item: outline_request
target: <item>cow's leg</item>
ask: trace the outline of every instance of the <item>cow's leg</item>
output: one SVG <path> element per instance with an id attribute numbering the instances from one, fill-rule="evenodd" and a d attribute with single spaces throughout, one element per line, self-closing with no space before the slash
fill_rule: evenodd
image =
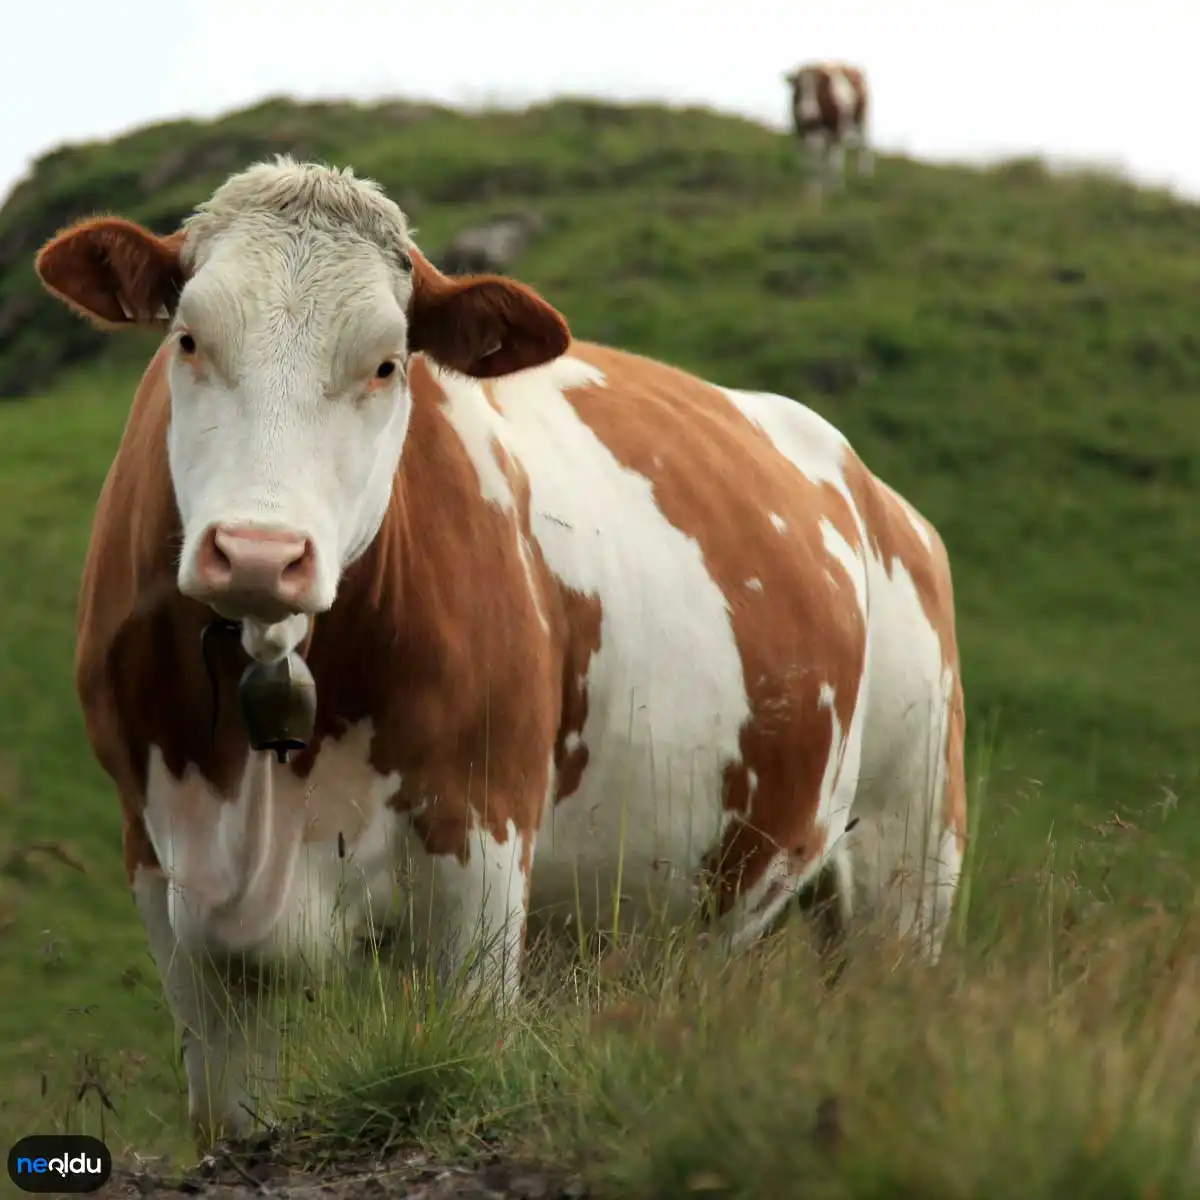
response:
<path id="1" fill-rule="evenodd" d="M 203 1147 L 220 1138 L 247 1134 L 257 1122 L 270 1120 L 269 1099 L 275 1080 L 275 1040 L 273 1032 L 262 1026 L 256 988 L 251 981 L 230 979 L 229 973 L 207 957 L 184 949 L 175 937 L 169 916 L 167 879 L 159 868 L 142 866 L 136 872 L 132 889 L 181 1043 L 188 1088 L 188 1115 L 198 1144 Z"/>
<path id="2" fill-rule="evenodd" d="M 845 151 L 842 130 L 840 129 L 830 136 L 826 156 L 826 182 L 829 190 L 840 190 L 844 180 L 845 166 Z"/>
<path id="3" fill-rule="evenodd" d="M 880 917 L 888 929 L 914 942 L 921 954 L 932 963 L 938 961 L 948 926 L 953 901 L 963 860 L 956 835 L 939 821 L 923 830 L 915 820 L 906 822 L 902 812 L 889 811 L 863 818 L 853 833 L 852 852 L 856 897 L 862 911 Z M 911 816 L 918 819 L 922 805 L 912 804 Z"/>
<path id="4" fill-rule="evenodd" d="M 827 167 L 826 161 L 829 145 L 828 133 L 822 128 L 805 133 L 804 144 L 807 172 L 807 191 L 811 199 L 819 200 L 824 190 Z"/>
<path id="5" fill-rule="evenodd" d="M 528 898 L 527 873 L 532 857 L 532 834 L 521 836 L 510 823 L 503 842 L 485 827 L 473 822 L 470 831 L 449 833 L 444 826 L 432 831 L 426 825 L 423 850 L 417 850 L 412 865 L 409 921 L 415 950 L 430 963 L 439 985 L 469 996 L 485 995 L 503 1005 L 516 1000 L 520 989 L 520 967 L 524 941 Z M 449 843 L 464 848 L 461 853 L 434 852 Z"/>
<path id="6" fill-rule="evenodd" d="M 913 940 L 924 958 L 933 963 L 940 957 L 962 868 L 965 831 L 965 779 L 962 748 L 965 731 L 961 692 L 957 683 L 950 683 L 934 706 L 936 715 L 925 738 L 916 738 L 875 788 L 879 800 L 870 799 L 862 808 L 862 817 L 849 836 L 857 902 L 867 911 L 882 917 L 886 925 L 899 935 Z"/>

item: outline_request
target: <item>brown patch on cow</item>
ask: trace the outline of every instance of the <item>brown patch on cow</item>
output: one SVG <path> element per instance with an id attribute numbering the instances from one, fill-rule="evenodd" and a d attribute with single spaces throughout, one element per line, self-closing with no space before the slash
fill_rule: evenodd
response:
<path id="1" fill-rule="evenodd" d="M 582 739 L 589 709 L 587 675 L 591 660 L 601 647 L 603 609 L 599 599 L 559 584 L 568 634 L 563 664 L 561 717 L 554 752 L 556 775 L 554 803 L 558 803 L 575 793 L 580 786 L 590 757 L 590 749 Z"/>
<path id="2" fill-rule="evenodd" d="M 124 863 L 127 881 L 132 884 L 139 870 L 149 870 L 160 871 L 160 865 L 156 854 L 150 842 L 144 823 L 138 814 L 123 807 L 122 834 Z"/>
<path id="3" fill-rule="evenodd" d="M 965 713 L 956 627 L 953 587 L 947 552 L 937 530 L 888 488 L 875 479 L 856 455 L 849 453 L 844 468 L 847 484 L 864 522 L 871 551 L 891 579 L 898 562 L 911 577 L 923 611 L 939 641 L 943 668 L 952 671 L 953 683 L 950 699 L 945 754 L 947 774 L 943 818 L 954 833 L 962 854 L 967 833 L 966 792 L 964 763 Z M 908 516 L 909 511 L 927 533 L 932 550 L 924 543 Z"/>
<path id="4" fill-rule="evenodd" d="M 852 580 L 840 562 L 826 551 L 819 526 L 828 519 L 851 547 L 859 543 L 855 520 L 845 497 L 830 485 L 809 482 L 719 390 L 679 370 L 632 355 L 577 343 L 572 352 L 603 370 L 607 384 L 572 389 L 567 397 L 580 417 L 625 467 L 645 477 L 666 520 L 698 543 L 708 569 L 727 600 L 752 716 L 740 732 L 740 760 L 723 766 L 723 807 L 738 814 L 705 865 L 717 884 L 717 911 L 727 911 L 739 891 L 752 887 L 777 853 L 817 852 L 815 821 L 822 777 L 834 743 L 834 716 L 844 732 L 853 718 L 865 658 L 866 626 Z M 834 690 L 832 709 L 820 704 L 821 688 L 828 683 Z M 784 518 L 788 531 L 782 536 L 768 518 L 772 512 Z"/>
<path id="5" fill-rule="evenodd" d="M 830 62 L 809 65 L 787 76 L 793 91 L 793 121 L 796 134 L 801 137 L 811 132 L 822 131 L 837 139 L 847 127 L 857 126 L 861 128 L 865 124 L 869 101 L 869 95 L 865 72 L 849 64 Z M 815 96 L 819 112 L 815 117 L 801 114 L 802 78 L 806 72 L 816 80 Z M 855 96 L 851 108 L 847 111 L 840 106 L 834 91 L 834 82 L 838 75 L 851 84 Z"/>

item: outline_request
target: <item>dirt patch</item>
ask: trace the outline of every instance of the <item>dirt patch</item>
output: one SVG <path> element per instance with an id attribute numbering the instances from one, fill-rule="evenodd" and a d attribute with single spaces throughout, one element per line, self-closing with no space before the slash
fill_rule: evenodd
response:
<path id="1" fill-rule="evenodd" d="M 519 1163 L 497 1155 L 470 1162 L 439 1162 L 418 1151 L 406 1151 L 383 1161 L 344 1162 L 320 1171 L 304 1171 L 271 1147 L 241 1153 L 218 1152 L 206 1158 L 191 1173 L 172 1172 L 168 1163 L 142 1163 L 117 1167 L 109 1184 L 97 1194 L 107 1200 L 136 1196 L 167 1200 L 200 1197 L 210 1200 L 241 1200 L 268 1196 L 281 1200 L 380 1200 L 387 1198 L 414 1200 L 589 1200 L 591 1194 L 579 1179 L 543 1166 Z"/>

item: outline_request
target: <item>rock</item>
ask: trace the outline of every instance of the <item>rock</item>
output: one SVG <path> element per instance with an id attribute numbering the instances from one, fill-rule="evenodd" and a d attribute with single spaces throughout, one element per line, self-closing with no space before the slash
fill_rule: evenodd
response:
<path id="1" fill-rule="evenodd" d="M 460 232 L 447 243 L 436 257 L 439 267 L 449 275 L 494 272 L 503 272 L 510 268 L 545 226 L 544 218 L 538 212 L 527 212 L 502 215 L 480 225 L 470 227 Z"/>

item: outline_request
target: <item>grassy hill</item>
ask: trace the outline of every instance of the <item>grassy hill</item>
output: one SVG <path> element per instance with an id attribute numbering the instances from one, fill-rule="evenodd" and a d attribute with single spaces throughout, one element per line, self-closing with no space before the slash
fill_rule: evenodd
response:
<path id="1" fill-rule="evenodd" d="M 789 393 L 833 419 L 874 466 L 942 529 L 955 569 L 974 769 L 987 783 L 970 929 L 979 940 L 1036 914 L 1049 860 L 1078 905 L 1137 906 L 1190 896 L 1188 869 L 1200 853 L 1193 586 L 1200 575 L 1200 254 L 1200 208 L 1100 176 L 1052 176 L 1031 161 L 975 172 L 883 158 L 875 178 L 816 210 L 805 201 L 795 143 L 755 124 L 703 111 L 563 102 L 518 113 L 475 115 L 400 103 L 371 108 L 272 101 L 213 123 L 159 124 L 113 142 L 62 149 L 46 156 L 0 212 L 0 396 L 0 558 L 5 604 L 0 629 L 0 1051 L 0 1127 L 28 1132 L 33 1111 L 78 1107 L 68 1087 L 99 1071 L 118 1109 L 121 1135 L 144 1144 L 174 1144 L 182 1104 L 167 1022 L 132 903 L 122 888 L 116 801 L 85 746 L 71 678 L 75 592 L 92 506 L 123 425 L 133 385 L 152 344 L 137 336 L 106 342 L 40 294 L 30 264 L 39 241 L 68 219 L 107 208 L 167 230 L 231 171 L 278 149 L 326 159 L 379 179 L 408 212 L 426 249 L 487 215 L 529 207 L 546 218 L 546 230 L 513 269 L 566 313 L 576 334 L 656 355 L 727 384 Z"/>

